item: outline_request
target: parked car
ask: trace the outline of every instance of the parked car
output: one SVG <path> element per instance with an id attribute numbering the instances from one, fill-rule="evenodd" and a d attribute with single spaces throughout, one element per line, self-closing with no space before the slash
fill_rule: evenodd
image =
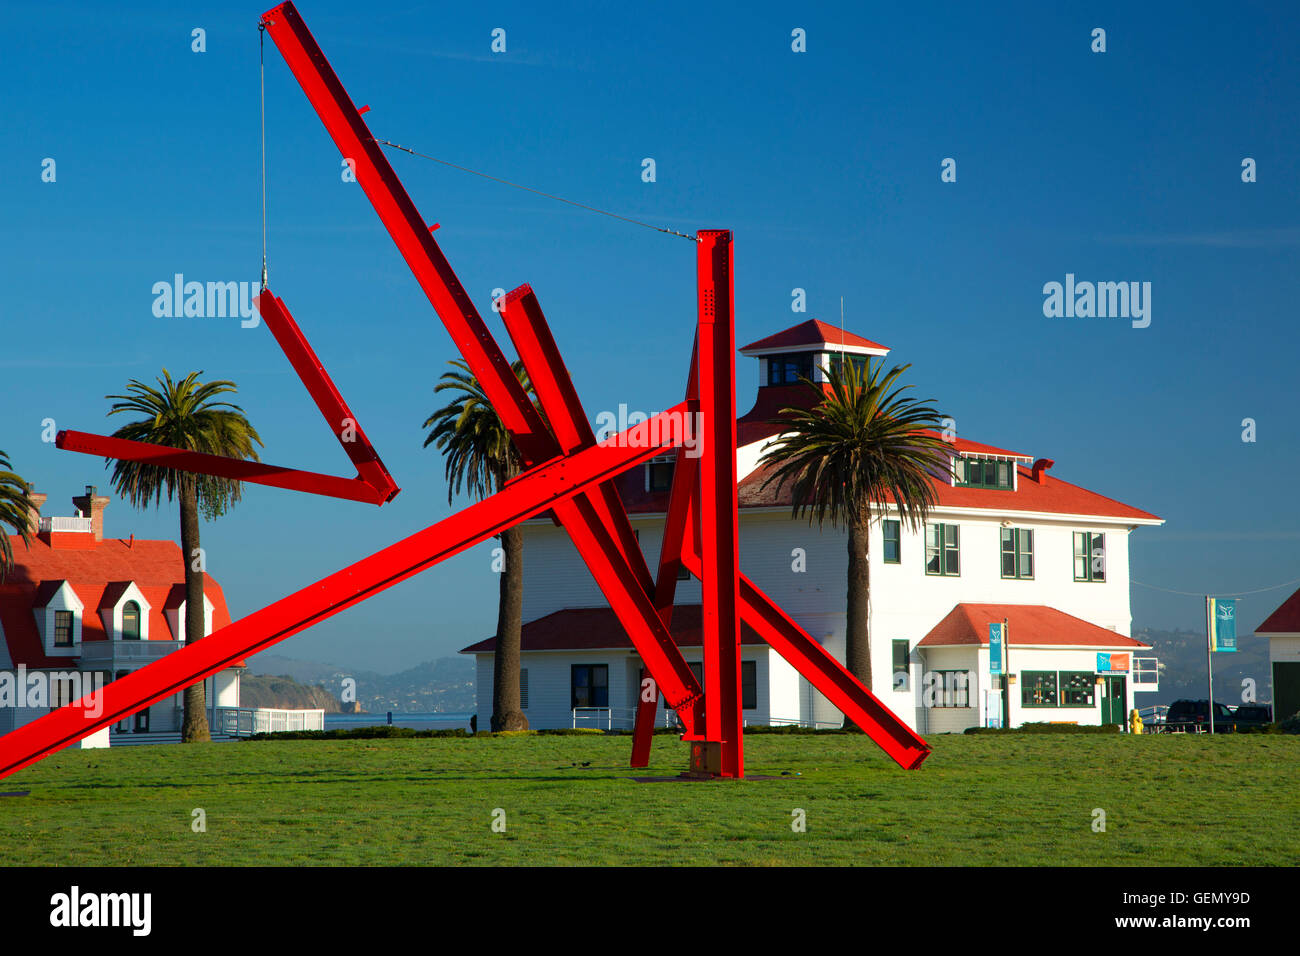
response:
<path id="1" fill-rule="evenodd" d="M 1263 727 L 1272 723 L 1273 719 L 1271 706 L 1266 704 L 1242 704 L 1233 709 L 1232 715 L 1229 719 L 1233 732 L 1241 732 Z M 1216 718 L 1216 731 L 1219 731 L 1217 715 Z"/>
<path id="2" fill-rule="evenodd" d="M 1165 717 L 1165 730 L 1173 732 L 1209 732 L 1210 711 L 1207 700 L 1180 699 L 1170 705 Z M 1227 705 L 1216 702 L 1214 706 L 1215 732 L 1229 732 L 1232 718 L 1232 711 Z"/>

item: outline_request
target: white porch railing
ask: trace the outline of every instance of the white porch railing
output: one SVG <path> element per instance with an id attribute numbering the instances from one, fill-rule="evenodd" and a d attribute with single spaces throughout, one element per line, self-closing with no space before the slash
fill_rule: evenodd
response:
<path id="1" fill-rule="evenodd" d="M 636 709 L 626 708 L 594 707 L 580 707 L 572 709 L 572 728 L 581 726 L 607 729 L 632 730 L 635 722 Z"/>
<path id="2" fill-rule="evenodd" d="M 324 710 L 290 710 L 216 707 L 218 732 L 231 736 L 247 737 L 253 734 L 324 729 Z"/>
<path id="3" fill-rule="evenodd" d="M 1159 672 L 1158 657 L 1134 657 L 1132 675 L 1135 692 L 1148 692 L 1159 691 Z"/>
<path id="4" fill-rule="evenodd" d="M 113 661 L 130 662 L 153 661 L 185 646 L 185 642 L 169 640 L 106 640 L 102 641 L 83 641 L 81 645 L 81 658 L 83 662 L 106 662 Z"/>
<path id="5" fill-rule="evenodd" d="M 56 532 L 93 532 L 93 519 L 84 517 L 47 516 L 39 519 L 39 532 L 43 533 Z"/>

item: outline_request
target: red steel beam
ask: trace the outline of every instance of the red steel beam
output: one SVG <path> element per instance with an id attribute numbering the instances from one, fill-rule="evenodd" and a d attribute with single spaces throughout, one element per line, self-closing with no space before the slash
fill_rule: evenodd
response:
<path id="1" fill-rule="evenodd" d="M 350 161 L 357 180 L 476 378 L 525 458 L 538 461 L 551 457 L 552 438 L 519 384 L 505 358 L 389 162 L 292 2 L 286 2 L 262 14 L 263 24 L 344 158 Z"/>
<path id="2" fill-rule="evenodd" d="M 147 463 L 159 467 L 217 476 L 291 490 L 381 505 L 386 499 L 383 492 L 359 478 L 348 479 L 257 462 L 181 450 L 159 445 L 68 430 L 56 434 L 56 448 L 109 458 Z"/>
<path id="3" fill-rule="evenodd" d="M 293 4 L 284 3 L 264 13 L 261 20 L 344 158 L 350 160 L 355 176 L 512 438 L 528 465 L 555 455 L 555 441 L 515 377 L 506 360 L 390 164 Z M 678 679 L 670 658 L 680 654 L 673 645 L 650 637 L 656 623 L 646 616 L 637 594 L 644 582 L 621 556 L 622 550 L 596 522 L 598 518 L 577 502 L 556 508 L 556 516 L 567 529 L 595 578 L 616 589 L 633 589 L 611 597 L 611 604 L 658 682 L 667 701 L 682 713 L 698 696 L 689 683 Z M 683 713 L 684 723 L 693 728 L 694 719 Z"/>
<path id="4" fill-rule="evenodd" d="M 590 493 L 568 501 L 555 512 L 581 553 L 603 552 L 604 561 L 588 562 L 591 572 L 606 594 L 671 707 L 679 711 L 699 704 L 702 691 L 671 636 L 666 621 L 657 614 L 650 595 L 654 585 L 624 507 L 612 482 L 606 482 Z M 502 316 L 536 392 L 539 401 L 562 452 L 570 453 L 595 444 L 595 437 L 536 296 L 527 284 L 506 295 Z M 683 412 L 659 417 L 659 421 L 686 421 Z M 693 736 L 697 715 L 685 722 Z"/>
<path id="5" fill-rule="evenodd" d="M 697 428 L 699 401 L 697 369 L 698 351 L 698 333 L 693 347 L 685 398 L 691 410 L 690 425 L 696 444 L 694 453 L 678 446 L 660 550 L 655 585 L 655 606 L 666 624 L 670 623 L 676 592 L 678 570 L 682 566 L 681 555 L 692 498 L 698 488 L 699 474 L 699 443 L 705 439 Z"/>
<path id="6" fill-rule="evenodd" d="M 681 553 L 692 497 L 698 486 L 698 457 L 679 446 L 677 452 L 664 527 L 661 540 L 654 596 L 656 610 L 666 626 L 670 627 L 676 593 L 678 569 L 682 567 Z M 636 768 L 648 766 L 658 705 L 641 700 L 636 710 L 633 729 L 633 743 L 630 766 Z M 693 347 L 686 390 L 687 405 L 691 408 L 689 423 L 696 443 L 703 439 L 694 426 L 698 417 L 698 383 L 697 379 L 698 331 Z"/>
<path id="7" fill-rule="evenodd" d="M 56 437 L 56 448 L 211 475 L 304 492 L 381 505 L 395 497 L 399 489 L 283 302 L 266 289 L 259 296 L 258 310 L 341 445 L 358 470 L 358 477 L 351 479 L 146 443 L 75 431 L 61 431 Z"/>
<path id="8" fill-rule="evenodd" d="M 869 691 L 832 655 L 809 635 L 745 575 L 739 576 L 739 603 L 741 619 L 883 750 L 904 769 L 913 769 L 919 766 L 932 751 L 928 744 Z M 683 561 L 695 575 L 701 571 L 698 543 L 692 540 L 682 554 Z"/>
<path id="9" fill-rule="evenodd" d="M 626 433 L 567 457 L 557 459 L 519 477 L 500 492 L 339 571 L 103 687 L 99 693 L 97 717 L 87 716 L 83 706 L 67 705 L 0 737 L 0 779 L 82 738 L 305 629 L 519 523 L 652 457 L 659 449 L 650 439 L 649 421 L 628 432 L 645 429 L 643 441 Z"/>
<path id="10" fill-rule="evenodd" d="M 596 444 L 596 439 L 539 302 L 530 285 L 526 284 L 513 290 L 504 297 L 501 314 L 508 333 L 527 371 L 549 425 L 562 453 L 567 453 Z M 613 484 L 608 482 L 589 498 L 604 524 L 613 534 L 620 551 L 647 593 L 651 592 L 653 587 L 640 546 L 622 503 Z"/>
<path id="11" fill-rule="evenodd" d="M 721 777 L 743 777 L 743 723 L 740 658 L 738 507 L 737 497 L 732 235 L 723 229 L 698 231 L 697 262 L 699 326 L 697 371 L 702 427 L 698 484 L 700 501 L 702 612 L 706 730 L 706 740 L 721 742 Z"/>
<path id="12" fill-rule="evenodd" d="M 395 497 L 399 490 L 394 480 L 304 335 L 282 301 L 267 288 L 259 296 L 259 313 L 310 394 L 326 422 L 357 469 L 359 478 L 375 488 L 385 502 Z"/>

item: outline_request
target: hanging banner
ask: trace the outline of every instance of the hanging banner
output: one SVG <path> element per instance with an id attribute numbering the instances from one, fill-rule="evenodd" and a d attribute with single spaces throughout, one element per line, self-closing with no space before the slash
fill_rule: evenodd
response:
<path id="1" fill-rule="evenodd" d="M 1000 623 L 989 623 L 990 674 L 994 676 L 1001 675 L 1003 658 L 1003 633 L 1004 625 Z"/>
<path id="2" fill-rule="evenodd" d="M 1236 615 L 1236 599 L 1207 598 L 1208 608 L 1207 620 L 1209 631 L 1209 642 L 1210 650 L 1216 652 L 1237 652 Z"/>
<path id="3" fill-rule="evenodd" d="M 1126 674 L 1130 669 L 1130 653 L 1097 653 L 1096 657 L 1097 663 L 1096 669 L 1099 674 Z"/>

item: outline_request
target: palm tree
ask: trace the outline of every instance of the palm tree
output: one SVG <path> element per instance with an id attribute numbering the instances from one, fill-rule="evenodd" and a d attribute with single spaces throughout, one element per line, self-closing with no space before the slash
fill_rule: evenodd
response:
<path id="1" fill-rule="evenodd" d="M 107 415 L 136 412 L 144 417 L 118 428 L 113 437 L 155 444 L 224 457 L 259 460 L 255 446 L 263 443 L 240 407 L 225 401 L 213 401 L 217 396 L 236 393 L 235 383 L 224 380 L 199 382 L 200 370 L 176 382 L 165 367 L 157 389 L 131 379 L 126 394 L 105 396 L 116 400 Z M 204 565 L 200 544 L 199 515 L 209 520 L 218 517 L 242 497 L 242 482 L 208 475 L 195 474 L 141 462 L 116 459 L 112 479 L 117 492 L 136 508 L 160 505 L 165 492 L 168 501 L 179 498 L 181 542 L 186 592 L 185 640 L 188 645 L 202 638 L 205 630 L 204 597 Z M 185 689 L 182 742 L 210 741 L 203 682 L 199 682 Z"/>
<path id="2" fill-rule="evenodd" d="M 29 486 L 20 476 L 10 470 L 11 466 L 6 452 L 0 450 L 0 583 L 4 580 L 14 565 L 11 542 L 3 526 L 8 525 L 29 545 L 31 540 Z"/>
<path id="3" fill-rule="evenodd" d="M 879 517 L 888 501 L 896 506 L 901 521 L 911 529 L 922 527 L 936 499 L 932 478 L 948 473 L 951 446 L 929 430 L 942 428 L 942 417 L 929 400 L 919 401 L 903 394 L 913 386 L 896 384 L 910 364 L 884 371 L 882 362 L 862 367 L 834 361 L 829 369 L 830 389 L 813 408 L 784 408 L 776 421 L 786 428 L 759 463 L 775 467 L 763 484 L 792 485 L 793 516 L 805 515 L 820 527 L 827 521 L 848 531 L 846 635 L 846 667 L 869 691 L 872 687 L 869 623 L 869 532 L 873 517 Z M 807 386 L 822 389 L 805 379 Z"/>
<path id="4" fill-rule="evenodd" d="M 460 359 L 448 363 L 457 371 L 445 372 L 434 391 L 454 390 L 454 400 L 431 415 L 421 426 L 430 430 L 422 446 L 433 444 L 444 454 L 449 503 L 460 490 L 482 499 L 502 489 L 507 481 L 521 473 L 522 463 L 505 427 L 469 367 Z M 522 711 L 520 684 L 522 608 L 523 542 L 521 529 L 516 525 L 500 533 L 504 563 L 499 584 L 499 597 L 493 677 L 493 711 L 489 728 L 494 732 L 528 729 L 529 723 Z M 516 361 L 511 368 L 528 396 L 535 394 L 522 362 Z"/>

